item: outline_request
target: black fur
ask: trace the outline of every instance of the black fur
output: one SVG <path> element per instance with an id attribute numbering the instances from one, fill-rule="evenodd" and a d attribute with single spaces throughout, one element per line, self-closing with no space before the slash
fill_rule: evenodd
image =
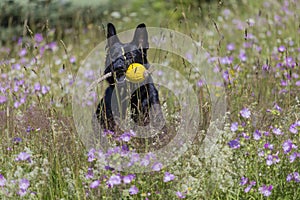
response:
<path id="1" fill-rule="evenodd" d="M 106 66 L 104 74 L 111 72 L 115 75 L 106 79 L 108 80 L 109 86 L 106 90 L 103 98 L 97 106 L 96 115 L 101 126 L 105 129 L 113 131 L 117 129 L 117 124 L 113 117 L 116 116 L 123 118 L 125 114 L 128 102 L 130 103 L 131 109 L 131 116 L 134 121 L 140 125 L 148 125 L 150 121 L 149 115 L 151 108 L 158 117 L 154 118 L 161 123 L 164 119 L 161 110 L 158 92 L 153 83 L 151 76 L 148 76 L 144 85 L 138 86 L 132 83 L 128 83 L 125 79 L 125 73 L 130 64 L 135 63 L 139 63 L 144 65 L 148 69 L 150 66 L 147 59 L 147 52 L 149 47 L 148 38 L 148 33 L 145 24 L 138 25 L 135 31 L 132 42 L 126 43 L 121 43 L 116 33 L 116 30 L 113 24 L 109 23 L 107 26 L 107 45 Z M 115 106 L 113 99 L 117 99 L 116 94 L 113 90 L 126 91 L 127 87 L 135 88 L 133 93 L 131 95 L 126 92 L 121 92 L 119 97 L 121 104 L 121 110 Z"/>

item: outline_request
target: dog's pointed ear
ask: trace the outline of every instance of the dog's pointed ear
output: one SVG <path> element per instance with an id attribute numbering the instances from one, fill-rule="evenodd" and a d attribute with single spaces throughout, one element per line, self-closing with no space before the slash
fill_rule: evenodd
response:
<path id="1" fill-rule="evenodd" d="M 114 43 L 119 42 L 119 39 L 117 35 L 115 27 L 112 23 L 108 23 L 107 26 L 107 34 L 108 46 L 112 46 Z"/>
<path id="2" fill-rule="evenodd" d="M 147 26 L 143 23 L 141 24 L 139 24 L 136 29 L 134 35 L 132 42 L 132 43 L 136 44 L 139 48 L 147 49 L 149 48 L 148 37 L 148 33 L 146 27 Z"/>

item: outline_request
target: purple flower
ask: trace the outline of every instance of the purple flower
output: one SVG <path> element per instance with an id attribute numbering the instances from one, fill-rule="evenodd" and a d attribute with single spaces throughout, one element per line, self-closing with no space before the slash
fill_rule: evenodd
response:
<path id="1" fill-rule="evenodd" d="M 25 179 L 21 179 L 19 182 L 19 188 L 22 190 L 27 190 L 27 189 L 30 185 L 30 184 L 29 180 Z"/>
<path id="2" fill-rule="evenodd" d="M 269 143 L 268 141 L 266 144 L 265 142 L 264 148 L 266 149 L 273 150 L 274 149 L 274 145 Z"/>
<path id="3" fill-rule="evenodd" d="M 234 139 L 236 140 L 232 140 L 228 142 L 229 147 L 233 149 L 237 149 L 240 148 L 240 143 L 238 139 Z"/>
<path id="4" fill-rule="evenodd" d="M 300 182 L 300 177 L 298 172 L 294 172 L 294 174 L 293 174 L 295 182 Z"/>
<path id="5" fill-rule="evenodd" d="M 230 57 L 226 56 L 225 57 L 221 57 L 220 59 L 220 63 L 226 65 L 227 64 L 228 65 L 232 64 L 233 58 L 234 57 Z"/>
<path id="6" fill-rule="evenodd" d="M 129 142 L 131 137 L 137 135 L 131 130 L 128 132 L 126 132 L 122 134 L 122 135 L 118 138 L 125 142 Z"/>
<path id="7" fill-rule="evenodd" d="M 18 63 L 16 63 L 12 65 L 12 69 L 16 70 L 20 70 L 21 69 L 21 65 Z"/>
<path id="8" fill-rule="evenodd" d="M 87 174 L 85 176 L 86 179 L 90 179 L 94 177 L 93 169 L 92 168 L 88 168 Z"/>
<path id="9" fill-rule="evenodd" d="M 18 161 L 25 161 L 25 160 L 29 162 L 31 161 L 30 154 L 29 154 L 25 152 L 23 152 L 19 153 L 19 154 L 15 160 Z"/>
<path id="10" fill-rule="evenodd" d="M 288 173 L 286 180 L 288 182 L 294 181 L 298 183 L 300 182 L 300 177 L 298 172 L 294 172 L 289 174 Z"/>
<path id="11" fill-rule="evenodd" d="M 154 171 L 160 171 L 161 170 L 163 166 L 162 163 L 157 162 L 153 164 L 152 169 Z"/>
<path id="12" fill-rule="evenodd" d="M 76 61 L 76 57 L 75 56 L 71 56 L 69 60 L 71 64 L 72 63 L 75 63 Z"/>
<path id="13" fill-rule="evenodd" d="M 244 50 L 240 50 L 239 57 L 239 59 L 243 62 L 245 62 L 247 59 L 246 52 Z"/>
<path id="14" fill-rule="evenodd" d="M 0 175 L 0 187 L 6 186 L 5 185 L 6 181 L 5 177 L 1 174 Z"/>
<path id="15" fill-rule="evenodd" d="M 41 86 L 39 82 L 38 82 L 34 84 L 34 90 L 36 91 L 40 91 L 41 90 Z"/>
<path id="16" fill-rule="evenodd" d="M 275 135 L 283 135 L 283 132 L 278 128 L 273 128 L 272 131 Z"/>
<path id="17" fill-rule="evenodd" d="M 204 82 L 206 81 L 201 79 L 197 82 L 197 86 L 200 87 L 204 86 L 206 83 Z"/>
<path id="18" fill-rule="evenodd" d="M 150 158 L 147 156 L 146 156 L 140 161 L 140 165 L 143 166 L 148 166 L 150 163 Z"/>
<path id="19" fill-rule="evenodd" d="M 14 144 L 18 144 L 22 142 L 22 139 L 18 137 L 14 137 L 16 138 L 13 138 L 13 142 Z"/>
<path id="20" fill-rule="evenodd" d="M 91 190 L 92 189 L 96 188 L 100 185 L 100 181 L 98 180 L 93 181 L 90 185 Z"/>
<path id="21" fill-rule="evenodd" d="M 6 102 L 7 101 L 7 97 L 2 95 L 0 95 L 0 104 L 2 104 Z"/>
<path id="22" fill-rule="evenodd" d="M 275 102 L 274 107 L 275 109 L 280 112 L 282 111 L 282 108 L 276 103 Z"/>
<path id="23" fill-rule="evenodd" d="M 270 69 L 270 66 L 266 64 L 263 64 L 262 66 L 262 70 L 267 71 Z"/>
<path id="24" fill-rule="evenodd" d="M 300 154 L 299 156 L 297 152 L 292 153 L 289 157 L 290 163 L 292 163 L 297 159 L 295 158 L 300 157 Z"/>
<path id="25" fill-rule="evenodd" d="M 132 181 L 135 177 L 135 175 L 134 174 L 130 174 L 123 177 L 123 182 L 126 184 L 131 183 L 129 182 L 133 182 Z"/>
<path id="26" fill-rule="evenodd" d="M 230 128 L 232 132 L 234 132 L 238 130 L 238 122 L 234 122 L 232 123 Z"/>
<path id="27" fill-rule="evenodd" d="M 253 134 L 254 141 L 255 140 L 259 140 L 261 137 L 261 132 L 258 130 L 256 130 Z"/>
<path id="28" fill-rule="evenodd" d="M 229 80 L 229 74 L 228 70 L 227 70 L 223 72 L 223 78 L 227 83 Z"/>
<path id="29" fill-rule="evenodd" d="M 266 159 L 266 163 L 269 167 L 270 166 L 273 164 L 279 163 L 280 161 L 279 157 L 278 156 L 278 151 L 277 154 L 274 155 L 271 155 L 269 154 Z"/>
<path id="30" fill-rule="evenodd" d="M 162 181 L 167 182 L 174 180 L 175 176 L 172 174 L 168 172 L 165 172 L 164 179 L 164 180 Z"/>
<path id="31" fill-rule="evenodd" d="M 227 50 L 229 51 L 233 51 L 235 49 L 235 45 L 233 43 L 229 43 L 227 46 Z"/>
<path id="32" fill-rule="evenodd" d="M 282 145 L 283 150 L 285 154 L 286 154 L 292 150 L 293 143 L 292 142 L 289 138 L 288 140 L 284 141 L 284 143 Z"/>
<path id="33" fill-rule="evenodd" d="M 95 156 L 94 152 L 95 154 L 95 149 L 94 148 L 90 149 L 90 151 L 88 153 L 88 162 L 91 162 L 95 160 Z"/>
<path id="34" fill-rule="evenodd" d="M 37 43 L 41 43 L 43 41 L 43 37 L 42 34 L 38 33 L 36 35 L 35 33 L 34 39 Z"/>
<path id="35" fill-rule="evenodd" d="M 250 191 L 252 187 L 256 185 L 256 182 L 255 181 L 251 181 L 247 187 L 245 188 L 244 192 L 247 193 Z"/>
<path id="36" fill-rule="evenodd" d="M 248 178 L 244 177 L 242 177 L 240 183 L 240 185 L 244 185 L 248 183 Z"/>
<path id="37" fill-rule="evenodd" d="M 264 185 L 263 186 L 259 188 L 259 192 L 265 196 L 266 196 L 266 197 L 271 195 L 271 190 L 272 192 L 273 186 L 271 185 L 268 186 Z"/>
<path id="38" fill-rule="evenodd" d="M 132 185 L 129 190 L 129 194 L 132 195 L 133 195 L 137 194 L 139 190 L 138 189 L 135 185 Z"/>
<path id="39" fill-rule="evenodd" d="M 289 182 L 293 180 L 293 174 L 288 174 L 286 178 L 286 181 Z"/>
<path id="40" fill-rule="evenodd" d="M 24 57 L 25 56 L 27 52 L 26 48 L 22 48 L 19 53 L 20 58 L 21 57 Z"/>
<path id="41" fill-rule="evenodd" d="M 240 115 L 244 118 L 250 118 L 251 114 L 250 110 L 248 108 L 244 108 L 240 111 Z"/>
<path id="42" fill-rule="evenodd" d="M 184 194 L 179 191 L 177 191 L 176 194 L 177 197 L 181 199 L 185 198 L 187 196 L 184 195 L 182 195 Z"/>
<path id="43" fill-rule="evenodd" d="M 115 185 L 117 185 L 121 184 L 121 179 L 120 175 L 112 175 L 109 179 L 107 183 L 112 187 Z"/>
<path id="44" fill-rule="evenodd" d="M 297 125 L 295 122 L 294 124 L 290 125 L 289 130 L 291 133 L 296 134 L 298 133 Z"/>
<path id="45" fill-rule="evenodd" d="M 282 52 L 281 53 L 285 51 L 286 50 L 285 46 L 281 45 L 283 46 L 278 47 L 278 52 Z"/>
<path id="46" fill-rule="evenodd" d="M 50 88 L 47 86 L 42 86 L 42 92 L 41 90 L 42 94 L 44 94 L 48 93 Z"/>

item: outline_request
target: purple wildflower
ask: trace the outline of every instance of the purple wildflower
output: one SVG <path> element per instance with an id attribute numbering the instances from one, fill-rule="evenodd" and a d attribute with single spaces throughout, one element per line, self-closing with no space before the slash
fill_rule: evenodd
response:
<path id="1" fill-rule="evenodd" d="M 93 181 L 90 185 L 90 188 L 93 189 L 97 188 L 100 184 L 100 181 L 98 180 Z"/>
<path id="2" fill-rule="evenodd" d="M 274 155 L 269 154 L 266 159 L 266 163 L 269 167 L 270 166 L 273 164 L 279 163 L 280 161 L 280 160 L 277 154 L 280 152 L 278 152 Z"/>
<path id="3" fill-rule="evenodd" d="M 233 51 L 235 49 L 235 45 L 233 43 L 229 43 L 227 46 L 227 50 L 229 51 Z"/>
<path id="4" fill-rule="evenodd" d="M 300 157 L 300 154 L 299 156 L 297 152 L 292 153 L 289 157 L 290 163 L 292 163 L 297 159 L 295 158 Z"/>
<path id="5" fill-rule="evenodd" d="M 274 145 L 269 143 L 270 142 L 268 142 L 264 144 L 264 148 L 266 149 L 273 150 L 274 149 Z"/>
<path id="6" fill-rule="evenodd" d="M 135 177 L 135 175 L 133 174 L 129 174 L 123 177 L 123 182 L 126 184 L 131 183 Z"/>
<path id="7" fill-rule="evenodd" d="M 22 57 L 24 57 L 27 53 L 27 52 L 26 48 L 22 48 L 19 52 L 19 56 Z"/>
<path id="8" fill-rule="evenodd" d="M 230 128 L 232 132 L 234 132 L 238 130 L 238 122 L 234 122 L 232 123 Z"/>
<path id="9" fill-rule="evenodd" d="M 227 82 L 229 82 L 229 74 L 228 70 L 227 70 L 223 72 L 223 79 Z"/>
<path id="10" fill-rule="evenodd" d="M 22 139 L 18 137 L 14 137 L 16 138 L 13 138 L 13 142 L 14 144 L 18 144 L 22 142 Z"/>
<path id="11" fill-rule="evenodd" d="M 94 156 L 95 150 L 93 147 L 91 150 L 90 148 L 90 151 L 88 153 L 88 162 L 91 162 L 95 160 L 95 154 Z"/>
<path id="12" fill-rule="evenodd" d="M 7 101 L 7 97 L 2 95 L 0 95 L 0 104 L 2 104 L 6 102 Z"/>
<path id="13" fill-rule="evenodd" d="M 234 139 L 236 140 L 232 140 L 228 142 L 229 147 L 233 149 L 237 149 L 240 148 L 240 143 L 238 139 Z"/>
<path id="14" fill-rule="evenodd" d="M 184 195 L 182 195 L 184 194 L 179 191 L 177 191 L 176 194 L 177 197 L 181 199 L 185 198 L 187 196 Z"/>
<path id="15" fill-rule="evenodd" d="M 247 187 L 245 188 L 244 192 L 247 193 L 252 189 L 252 187 L 256 185 L 256 182 L 255 181 L 251 181 Z"/>
<path id="16" fill-rule="evenodd" d="M 244 62 L 248 59 L 247 58 L 245 50 L 240 50 L 239 57 L 240 61 Z"/>
<path id="17" fill-rule="evenodd" d="M 112 175 L 109 179 L 107 183 L 112 187 L 115 185 L 117 185 L 121 184 L 121 179 L 120 175 Z"/>
<path id="18" fill-rule="evenodd" d="M 250 118 L 251 114 L 250 110 L 248 108 L 244 108 L 240 111 L 240 115 L 244 118 Z"/>
<path id="19" fill-rule="evenodd" d="M 34 84 L 34 90 L 36 91 L 40 91 L 41 90 L 41 86 L 39 82 L 38 82 Z"/>
<path id="20" fill-rule="evenodd" d="M 172 174 L 168 172 L 165 172 L 164 179 L 164 180 L 162 181 L 167 182 L 174 180 L 175 176 Z"/>
<path id="21" fill-rule="evenodd" d="M 295 122 L 294 124 L 290 125 L 289 130 L 291 133 L 296 134 L 298 133 L 297 125 Z"/>
<path id="22" fill-rule="evenodd" d="M 253 134 L 254 141 L 255 140 L 259 140 L 261 137 L 261 132 L 258 130 L 256 130 Z"/>
<path id="23" fill-rule="evenodd" d="M 88 168 L 87 174 L 85 176 L 86 179 L 90 179 L 94 177 L 93 169 L 92 168 Z"/>
<path id="24" fill-rule="evenodd" d="M 140 161 L 140 165 L 143 166 L 148 166 L 150 163 L 150 158 L 147 156 L 146 156 Z"/>
<path id="25" fill-rule="evenodd" d="M 29 154 L 25 152 L 20 152 L 16 159 L 14 160 L 19 161 L 25 161 L 25 160 L 29 162 L 31 161 L 30 154 Z"/>
<path id="26" fill-rule="evenodd" d="M 36 35 L 35 33 L 34 39 L 37 43 L 41 43 L 43 41 L 43 37 L 42 34 L 38 33 Z"/>
<path id="27" fill-rule="evenodd" d="M 295 182 L 300 182 L 300 177 L 298 172 L 294 172 L 294 174 L 293 174 Z"/>
<path id="28" fill-rule="evenodd" d="M 76 57 L 75 56 L 71 56 L 69 60 L 71 64 L 72 63 L 75 63 L 76 61 Z"/>
<path id="29" fill-rule="evenodd" d="M 300 177 L 298 172 L 294 172 L 289 174 L 288 173 L 286 180 L 288 182 L 294 181 L 298 183 L 300 182 Z"/>
<path id="30" fill-rule="evenodd" d="M 266 196 L 266 197 L 271 195 L 271 190 L 272 192 L 273 186 L 271 185 L 268 186 L 264 185 L 263 186 L 259 188 L 259 192 L 265 196 Z"/>
<path id="31" fill-rule="evenodd" d="M 283 135 L 284 133 L 278 128 L 273 128 L 272 131 L 275 135 Z"/>
<path id="32" fill-rule="evenodd" d="M 30 185 L 30 184 L 29 180 L 25 179 L 21 179 L 19 182 L 19 189 L 22 191 L 26 191 Z"/>
<path id="33" fill-rule="evenodd" d="M 242 177 L 240 183 L 240 185 L 244 185 L 248 183 L 248 178 L 244 177 Z"/>
<path id="34" fill-rule="evenodd" d="M 42 86 L 42 92 L 41 90 L 42 94 L 44 94 L 48 93 L 50 88 L 47 86 Z"/>
<path id="35" fill-rule="evenodd" d="M 129 190 L 129 194 L 132 195 L 133 195 L 137 194 L 139 190 L 138 189 L 135 185 L 132 185 Z"/>
<path id="36" fill-rule="evenodd" d="M 287 182 L 291 182 L 293 179 L 293 174 L 288 174 L 286 178 L 286 180 Z"/>
<path id="37" fill-rule="evenodd" d="M 289 139 L 285 141 L 284 142 L 282 145 L 283 150 L 285 154 L 286 154 L 291 151 L 293 144 L 291 140 Z"/>
<path id="38" fill-rule="evenodd" d="M 285 51 L 286 50 L 285 46 L 281 45 L 283 46 L 278 47 L 278 52 L 282 52 L 281 53 Z"/>
<path id="39" fill-rule="evenodd" d="M 1 174 L 0 175 L 0 187 L 1 187 L 5 186 L 6 182 L 6 181 L 5 177 Z"/>
<path id="40" fill-rule="evenodd" d="M 197 82 L 197 86 L 200 87 L 204 86 L 206 83 L 204 82 L 206 81 L 201 79 Z"/>
<path id="41" fill-rule="evenodd" d="M 152 169 L 154 171 L 160 171 L 161 170 L 163 166 L 162 163 L 157 162 L 153 164 Z"/>

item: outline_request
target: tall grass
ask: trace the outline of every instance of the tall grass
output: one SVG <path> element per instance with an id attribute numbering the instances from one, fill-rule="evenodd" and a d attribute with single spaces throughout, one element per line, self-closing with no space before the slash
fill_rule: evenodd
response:
<path id="1" fill-rule="evenodd" d="M 200 77 L 191 73 L 193 66 L 166 52 L 149 52 L 149 61 L 164 61 L 187 77 L 190 81 L 199 97 L 200 111 L 204 117 L 200 123 L 199 130 L 195 139 L 181 158 L 168 167 L 160 166 L 150 153 L 132 164 L 137 165 L 149 162 L 156 171 L 148 173 L 128 173 L 112 169 L 109 165 L 103 166 L 105 155 L 117 158 L 124 154 L 134 157 L 133 153 L 116 146 L 111 152 L 101 152 L 97 149 L 87 149 L 78 136 L 73 120 L 71 91 L 76 73 L 90 51 L 100 42 L 106 39 L 101 24 L 96 22 L 86 25 L 75 16 L 72 26 L 66 28 L 59 26 L 55 29 L 45 21 L 45 26 L 26 26 L 8 35 L 9 40 L 0 49 L 0 143 L 0 199 L 175 199 L 179 198 L 196 199 L 299 199 L 300 195 L 299 185 L 300 157 L 299 147 L 300 113 L 300 76 L 299 4 L 295 0 L 275 1 L 232 1 L 225 2 L 214 2 L 210 4 L 201 4 L 200 9 L 181 3 L 173 4 L 137 2 L 104 14 L 101 22 L 113 21 L 120 31 L 135 27 L 136 23 L 144 22 L 149 26 L 162 26 L 183 32 L 202 44 L 209 54 L 208 60 L 222 76 L 226 88 L 227 112 L 224 117 L 225 125 L 221 128 L 209 121 L 211 109 L 208 90 L 199 83 Z M 171 125 L 177 123 L 178 100 L 163 87 L 160 92 L 164 110 Z M 206 132 L 209 126 L 219 137 L 207 139 Z M 175 11 L 165 11 L 165 7 L 171 7 Z"/>

